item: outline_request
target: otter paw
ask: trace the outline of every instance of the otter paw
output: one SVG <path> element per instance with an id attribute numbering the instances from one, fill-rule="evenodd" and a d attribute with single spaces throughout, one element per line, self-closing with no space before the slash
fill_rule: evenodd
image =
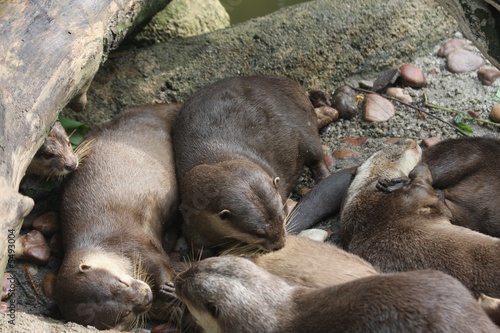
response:
<path id="1" fill-rule="evenodd" d="M 392 179 L 383 178 L 379 179 L 377 184 L 376 185 L 377 190 L 387 193 L 390 193 L 400 189 L 407 185 L 411 182 L 410 178 L 406 177 L 401 177 Z"/>
<path id="2" fill-rule="evenodd" d="M 175 294 L 175 288 L 173 283 L 172 282 L 168 282 L 159 287 L 159 296 L 160 296 L 162 300 L 169 301 L 173 300 L 177 298 Z"/>

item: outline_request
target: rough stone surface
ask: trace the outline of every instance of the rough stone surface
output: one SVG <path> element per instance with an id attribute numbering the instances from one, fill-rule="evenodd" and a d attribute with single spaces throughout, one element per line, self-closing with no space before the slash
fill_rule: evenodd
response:
<path id="1" fill-rule="evenodd" d="M 363 120 L 369 122 L 383 122 L 388 120 L 395 115 L 395 107 L 390 101 L 383 97 L 375 94 L 366 95 L 363 107 Z"/>
<path id="2" fill-rule="evenodd" d="M 482 68 L 477 72 L 478 78 L 481 82 L 483 84 L 488 85 L 492 85 L 496 80 L 496 79 L 500 77 L 500 72 L 498 69 L 494 68 Z"/>
<path id="3" fill-rule="evenodd" d="M 403 85 L 408 86 L 415 88 L 419 88 L 425 85 L 425 76 L 422 69 L 417 66 L 410 64 L 403 64 L 400 68 L 400 77 Z"/>
<path id="4" fill-rule="evenodd" d="M 126 42 L 145 46 L 157 43 L 165 42 L 174 38 L 193 36 L 210 32 L 228 27 L 230 24 L 229 16 L 219 0 L 172 0 L 165 9 L 156 14 L 146 26 L 130 40 Z"/>
<path id="5" fill-rule="evenodd" d="M 483 58 L 479 55 L 470 51 L 462 49 L 456 49 L 449 53 L 447 57 L 447 67 L 450 72 L 455 73 L 460 73 L 474 71 L 480 68 L 484 63 Z"/>

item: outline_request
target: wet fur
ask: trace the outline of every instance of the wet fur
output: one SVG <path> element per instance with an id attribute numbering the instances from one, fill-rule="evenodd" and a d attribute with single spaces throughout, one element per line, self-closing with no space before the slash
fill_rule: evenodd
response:
<path id="1" fill-rule="evenodd" d="M 281 248 L 284 244 L 285 230 L 283 205 L 290 191 L 296 184 L 305 166 L 311 167 L 319 179 L 329 173 L 322 159 L 322 151 L 318 133 L 316 115 L 305 91 L 296 83 L 284 77 L 264 76 L 227 78 L 209 85 L 196 92 L 184 105 L 175 124 L 173 136 L 176 159 L 176 169 L 180 187 L 185 235 L 189 245 L 197 252 L 233 246 L 237 243 L 250 243 L 268 251 Z"/>
<path id="2" fill-rule="evenodd" d="M 122 328 L 151 307 L 147 294 L 152 292 L 155 301 L 164 295 L 173 276 L 163 244 L 167 252 L 173 244 L 178 231 L 176 216 L 178 197 L 170 135 L 171 126 L 180 106 L 176 104 L 145 106 L 123 112 L 85 138 L 92 142 L 87 156 L 81 166 L 68 179 L 64 185 L 61 209 L 61 220 L 65 255 L 58 276 L 56 292 L 58 305 L 65 318 L 84 325 L 92 325 L 100 329 L 114 327 Z M 149 280 L 149 286 L 139 277 L 134 277 L 138 261 Z M 128 311 L 132 311 L 130 316 L 124 316 Z"/>
<path id="3" fill-rule="evenodd" d="M 388 193 L 378 190 L 376 186 L 380 178 L 390 178 L 407 177 L 409 170 L 419 162 L 407 154 L 409 148 L 401 145 L 384 148 L 375 154 L 360 167 L 349 190 L 342 210 L 340 234 L 343 246 L 349 251 L 360 256 L 384 272 L 394 272 L 421 269 L 437 269 L 455 277 L 477 296 L 482 293 L 495 298 L 500 297 L 500 281 L 497 276 L 500 269 L 500 240 L 450 223 L 451 213 L 440 196 L 431 186 L 432 180 L 427 164 L 420 164 L 409 174 L 410 182 L 398 190 Z"/>
<path id="4" fill-rule="evenodd" d="M 462 226 L 496 237 L 500 237 L 500 173 L 498 172 L 500 164 L 500 139 L 474 137 L 476 138 L 462 138 L 445 140 L 425 150 L 422 158 L 428 164 L 431 171 L 433 181 L 432 185 L 435 189 L 442 190 L 444 195 L 446 204 L 452 212 L 451 223 Z"/>
<path id="5" fill-rule="evenodd" d="M 265 271 L 250 261 L 243 258 L 226 256 L 205 259 L 177 277 L 175 281 L 176 294 L 187 306 L 207 333 L 227 333 L 231 332 L 252 333 L 346 332 L 498 332 L 496 328 L 463 285 L 455 279 L 438 271 L 424 271 L 390 274 L 363 278 L 343 284 L 319 289 L 289 286 L 284 280 Z"/>

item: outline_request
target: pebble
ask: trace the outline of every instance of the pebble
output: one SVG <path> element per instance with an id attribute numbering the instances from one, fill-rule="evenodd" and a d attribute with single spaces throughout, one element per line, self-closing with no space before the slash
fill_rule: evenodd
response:
<path id="1" fill-rule="evenodd" d="M 50 255 L 50 249 L 42 233 L 37 230 L 33 230 L 28 233 L 18 237 L 15 243 L 15 258 L 25 260 L 32 263 L 40 265 L 44 265 L 48 262 Z"/>
<path id="2" fill-rule="evenodd" d="M 9 311 L 8 305 L 7 303 L 2 301 L 1 303 L 0 301 L 0 313 L 2 313 L 7 314 Z"/>
<path id="3" fill-rule="evenodd" d="M 385 93 L 387 96 L 395 98 L 402 102 L 409 104 L 413 102 L 413 99 L 403 88 L 391 87 L 387 89 Z"/>
<path id="4" fill-rule="evenodd" d="M 339 160 L 343 160 L 356 159 L 361 158 L 361 154 L 351 149 L 343 148 L 336 150 L 333 153 L 333 157 L 339 159 Z"/>
<path id="5" fill-rule="evenodd" d="M 493 84 L 496 80 L 496 79 L 500 77 L 500 71 L 496 69 L 488 68 L 485 68 L 481 69 L 477 72 L 478 78 L 483 85 L 487 85 L 489 86 Z"/>
<path id="6" fill-rule="evenodd" d="M 322 106 L 329 106 L 330 104 L 329 105 L 330 94 L 324 92 L 320 90 L 312 90 L 308 92 L 309 99 L 313 105 L 314 109 Z"/>
<path id="7" fill-rule="evenodd" d="M 42 291 L 45 296 L 49 298 L 54 298 L 55 294 L 55 290 L 57 277 L 55 273 L 53 272 L 48 272 L 42 281 Z"/>
<path id="8" fill-rule="evenodd" d="M 365 136 L 364 137 L 350 138 L 346 138 L 339 140 L 342 142 L 351 144 L 355 146 L 360 146 L 364 144 L 368 141 L 369 137 Z"/>
<path id="9" fill-rule="evenodd" d="M 14 291 L 11 287 L 11 285 L 14 285 L 14 290 L 15 288 L 15 281 L 14 276 L 10 273 L 4 273 L 2 285 L 1 298 L 2 301 L 8 299 L 11 294 L 10 292 L 9 294 L 9 290 L 13 292 Z"/>
<path id="10" fill-rule="evenodd" d="M 322 106 L 314 109 L 317 117 L 318 125 L 318 129 L 321 129 L 332 122 L 333 121 L 337 120 L 339 117 L 339 112 L 335 109 L 329 106 Z"/>
<path id="11" fill-rule="evenodd" d="M 60 226 L 59 219 L 59 215 L 57 212 L 49 211 L 35 218 L 32 224 L 32 228 L 41 232 L 45 236 L 50 236 L 54 234 L 58 230 Z"/>
<path id="12" fill-rule="evenodd" d="M 400 69 L 398 68 L 391 68 L 380 73 L 379 75 L 373 84 L 373 86 L 372 90 L 379 93 L 383 93 L 389 87 L 393 86 L 396 82 L 397 80 L 400 76 Z"/>
<path id="13" fill-rule="evenodd" d="M 424 86 L 426 82 L 425 76 L 423 71 L 420 67 L 410 64 L 403 64 L 400 68 L 400 76 L 402 84 L 414 88 L 420 88 Z"/>
<path id="14" fill-rule="evenodd" d="M 465 49 L 469 48 L 467 42 L 463 39 L 453 38 L 443 44 L 437 53 L 438 57 L 446 58 L 450 52 L 451 52 L 457 49 Z"/>
<path id="15" fill-rule="evenodd" d="M 63 258 L 62 234 L 60 231 L 57 231 L 51 238 L 49 243 L 49 247 L 52 255 L 58 258 Z"/>
<path id="16" fill-rule="evenodd" d="M 470 51 L 462 49 L 456 49 L 449 53 L 447 57 L 447 68 L 450 72 L 455 73 L 462 73 L 467 72 L 474 71 L 480 68 L 484 63 L 482 57 Z"/>
<path id="17" fill-rule="evenodd" d="M 329 235 L 327 231 L 326 230 L 318 229 L 307 229 L 302 231 L 297 235 L 299 236 L 308 238 L 317 241 L 323 242 L 327 239 Z"/>
<path id="18" fill-rule="evenodd" d="M 356 93 L 351 87 L 347 86 L 340 86 L 335 90 L 331 100 L 331 106 L 337 110 L 339 114 L 339 118 L 344 119 L 350 119 L 354 117 L 358 113 Z"/>
<path id="19" fill-rule="evenodd" d="M 490 114 L 490 117 L 491 121 L 498 123 L 500 123 L 500 104 L 496 104 L 493 108 Z"/>
<path id="20" fill-rule="evenodd" d="M 441 141 L 441 139 L 437 137 L 429 137 L 427 138 L 422 140 L 422 143 L 424 147 L 430 147 L 436 144 Z"/>
<path id="21" fill-rule="evenodd" d="M 388 120 L 395 115 L 395 108 L 393 104 L 388 100 L 380 95 L 374 94 L 366 94 L 364 101 L 364 105 L 363 120 L 367 122 L 383 122 Z"/>

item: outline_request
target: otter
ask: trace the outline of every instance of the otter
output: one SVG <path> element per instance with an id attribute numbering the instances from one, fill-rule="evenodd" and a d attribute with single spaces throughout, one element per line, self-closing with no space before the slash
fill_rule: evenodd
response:
<path id="1" fill-rule="evenodd" d="M 347 194 L 341 211 L 339 236 L 342 246 L 348 251 L 360 256 L 384 272 L 395 272 L 422 269 L 433 269 L 440 270 L 458 279 L 477 297 L 481 294 L 496 298 L 500 298 L 500 281 L 497 276 L 500 269 L 500 239 L 485 235 L 467 228 L 450 224 L 451 213 L 444 202 L 444 198 L 432 187 L 432 176 L 426 163 L 420 163 L 421 150 L 414 140 L 407 139 L 395 144 L 389 145 L 373 155 L 359 167 Z"/>
<path id="2" fill-rule="evenodd" d="M 301 236 L 287 235 L 285 245 L 282 249 L 275 251 L 251 257 L 255 264 L 269 272 L 282 278 L 292 285 L 297 285 L 318 288 L 350 281 L 359 278 L 379 274 L 379 271 L 366 261 L 355 255 L 349 253 L 332 244 L 317 241 Z"/>
<path id="3" fill-rule="evenodd" d="M 500 237 L 500 195 L 496 194 L 500 180 L 500 176 L 496 171 L 496 166 L 500 164 L 500 140 L 494 138 L 470 137 L 444 140 L 423 151 L 422 161 L 428 164 L 433 180 L 432 186 L 444 196 L 445 202 L 452 214 L 451 223 L 472 229 L 494 237 Z M 338 171 L 321 181 L 308 193 L 301 199 L 287 219 L 287 232 L 295 234 L 329 217 L 337 215 L 357 167 Z"/>
<path id="4" fill-rule="evenodd" d="M 299 84 L 285 77 L 275 76 L 229 77 L 208 85 L 193 94 L 184 104 L 173 129 L 173 140 L 176 159 L 176 169 L 181 197 L 181 209 L 184 220 L 184 235 L 194 254 L 205 257 L 238 244 L 256 247 L 265 251 L 272 251 L 283 247 L 285 240 L 284 203 L 289 193 L 296 184 L 305 166 L 310 167 L 317 180 L 329 174 L 323 158 L 314 109 L 306 93 Z"/>
<path id="5" fill-rule="evenodd" d="M 432 184 L 435 189 L 443 192 L 446 204 L 452 213 L 451 223 L 462 226 L 496 237 L 500 237 L 500 174 L 498 170 L 500 163 L 500 140 L 495 138 L 477 137 L 468 137 L 466 138 L 450 139 L 442 141 L 424 151 L 422 158 L 424 162 L 428 164 L 433 180 Z"/>
<path id="6" fill-rule="evenodd" d="M 85 140 L 90 143 L 89 153 L 80 167 L 72 173 L 64 183 L 61 206 L 61 221 L 64 256 L 58 275 L 56 289 L 56 298 L 60 311 L 67 320 L 101 329 L 115 327 L 121 330 L 130 327 L 145 312 L 164 307 L 164 300 L 171 300 L 173 275 L 166 252 L 170 250 L 180 230 L 180 222 L 177 218 L 178 195 L 170 133 L 173 122 L 180 108 L 180 104 L 159 104 L 138 107 L 122 112 L 98 129 L 89 133 Z"/>
<path id="7" fill-rule="evenodd" d="M 75 170 L 78 166 L 79 158 L 72 148 L 67 133 L 59 121 L 56 121 L 50 130 L 44 142 L 35 154 L 26 171 L 26 174 L 31 175 L 35 175 L 49 178 L 56 176 L 64 176 Z"/>
<path id="8" fill-rule="evenodd" d="M 493 324 L 468 291 L 459 281 L 441 272 L 428 270 L 372 276 L 325 288 L 311 288 L 291 286 L 280 278 L 267 272 L 245 258 L 222 256 L 202 260 L 175 278 L 175 293 L 207 333 L 218 332 L 262 333 L 339 332 L 345 333 L 374 332 L 499 332 L 498 328 Z"/>

